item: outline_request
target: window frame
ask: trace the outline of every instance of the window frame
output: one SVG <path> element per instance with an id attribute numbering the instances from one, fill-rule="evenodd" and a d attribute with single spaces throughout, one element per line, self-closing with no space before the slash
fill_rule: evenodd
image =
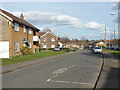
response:
<path id="1" fill-rule="evenodd" d="M 55 44 L 54 47 L 52 46 L 54 45 L 51 45 L 51 49 L 52 48 L 55 48 Z"/>
<path id="2" fill-rule="evenodd" d="M 32 34 L 32 30 L 33 29 L 29 28 L 29 34 Z"/>
<path id="3" fill-rule="evenodd" d="M 19 42 L 14 42 L 14 50 L 15 52 L 19 52 Z M 17 45 L 18 43 L 18 47 Z"/>
<path id="4" fill-rule="evenodd" d="M 26 28 L 27 27 L 23 26 L 23 32 L 26 33 Z"/>
<path id="5" fill-rule="evenodd" d="M 47 47 L 47 45 L 43 45 L 43 48 L 48 48 Z M 44 47 L 44 46 L 45 46 L 46 47 Z"/>
<path id="6" fill-rule="evenodd" d="M 55 38 L 51 38 L 51 41 L 54 42 L 55 42 Z"/>
<path id="7" fill-rule="evenodd" d="M 33 43 L 29 42 L 29 48 L 32 48 L 32 44 Z"/>
<path id="8" fill-rule="evenodd" d="M 15 31 L 19 31 L 19 24 L 18 23 L 14 23 L 14 29 Z"/>

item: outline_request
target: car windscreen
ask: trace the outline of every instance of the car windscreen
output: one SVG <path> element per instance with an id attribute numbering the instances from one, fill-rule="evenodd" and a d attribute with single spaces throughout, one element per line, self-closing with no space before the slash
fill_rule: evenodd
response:
<path id="1" fill-rule="evenodd" d="M 56 47 L 54 48 L 58 48 L 60 47 Z"/>
<path id="2" fill-rule="evenodd" d="M 95 49 L 101 49 L 101 47 L 95 47 Z"/>

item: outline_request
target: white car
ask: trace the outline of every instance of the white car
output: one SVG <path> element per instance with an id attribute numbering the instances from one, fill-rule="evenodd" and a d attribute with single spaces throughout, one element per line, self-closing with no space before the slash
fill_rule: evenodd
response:
<path id="1" fill-rule="evenodd" d="M 60 47 L 58 46 L 57 45 L 54 49 L 54 51 L 60 51 Z"/>
<path id="2" fill-rule="evenodd" d="M 100 47 L 94 47 L 93 50 L 94 53 L 102 53 L 102 48 Z"/>

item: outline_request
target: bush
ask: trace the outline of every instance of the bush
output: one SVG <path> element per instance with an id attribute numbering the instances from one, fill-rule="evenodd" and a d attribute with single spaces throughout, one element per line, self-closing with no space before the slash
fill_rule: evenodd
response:
<path id="1" fill-rule="evenodd" d="M 50 48 L 47 50 L 54 50 L 54 48 Z"/>
<path id="2" fill-rule="evenodd" d="M 46 48 L 41 48 L 41 50 L 46 50 Z"/>
<path id="3" fill-rule="evenodd" d="M 66 52 L 70 52 L 68 51 L 71 49 L 67 48 L 62 49 L 65 50 Z"/>
<path id="4" fill-rule="evenodd" d="M 28 47 L 30 46 L 27 46 L 20 48 L 20 53 L 21 51 L 22 55 L 29 55 L 33 54 L 31 48 Z"/>

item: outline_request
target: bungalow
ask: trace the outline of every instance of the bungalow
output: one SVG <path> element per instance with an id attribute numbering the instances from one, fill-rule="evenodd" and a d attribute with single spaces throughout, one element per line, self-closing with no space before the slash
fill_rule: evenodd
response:
<path id="1" fill-rule="evenodd" d="M 1 35 L 0 40 L 0 47 L 1 45 L 0 49 L 1 53 L 0 51 L 0 58 L 7 58 L 11 57 L 22 54 L 20 52 L 20 48 L 21 48 L 26 45 L 29 45 L 29 48 L 31 48 L 33 52 L 35 50 L 32 48 L 36 48 L 38 46 L 34 47 L 36 46 L 33 47 L 33 42 L 35 46 L 36 44 L 32 41 L 38 42 L 39 42 L 39 38 L 38 38 L 39 36 L 36 37 L 38 39 L 35 41 L 35 37 L 32 36 L 34 35 L 34 36 L 38 35 L 40 30 L 36 28 L 36 27 L 24 20 L 24 17 L 22 13 L 20 17 L 21 18 L 19 18 L 8 12 L 4 10 L 0 9 L 0 18 L 2 22 L 0 22 L 0 37 Z"/>
<path id="2" fill-rule="evenodd" d="M 59 37 L 52 33 L 51 30 L 46 31 L 48 32 L 40 32 L 40 38 L 41 48 L 45 48 L 49 49 L 50 48 L 55 48 L 53 47 L 58 46 L 58 43 Z"/>

